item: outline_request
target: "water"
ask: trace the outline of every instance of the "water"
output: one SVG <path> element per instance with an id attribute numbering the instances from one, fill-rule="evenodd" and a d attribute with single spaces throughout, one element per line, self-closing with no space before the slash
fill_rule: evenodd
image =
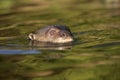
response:
<path id="1" fill-rule="evenodd" d="M 0 64 L 0 79 L 3 80 L 120 80 L 120 53 L 120 26 L 119 20 L 120 22 L 120 16 L 119 7 L 115 8 L 108 7 L 106 8 L 107 3 L 104 2 L 105 6 L 98 1 L 92 0 L 88 1 L 88 0 L 84 1 L 80 0 L 55 0 L 51 1 L 45 0 L 34 0 L 24 1 L 16 0 L 18 1 L 8 0 L 3 0 L 0 7 Z M 65 44 L 55 44 L 32 41 L 28 41 L 28 34 L 35 30 L 48 25 L 55 25 L 60 24 L 69 26 L 74 36 L 75 40 L 73 43 Z M 7 6 L 3 5 L 4 2 Z"/>

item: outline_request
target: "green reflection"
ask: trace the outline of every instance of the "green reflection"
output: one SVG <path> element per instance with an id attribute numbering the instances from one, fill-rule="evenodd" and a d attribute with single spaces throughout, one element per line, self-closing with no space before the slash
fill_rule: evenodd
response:
<path id="1" fill-rule="evenodd" d="M 104 1 L 105 6 L 101 2 L 101 0 L 84 0 L 86 1 L 80 0 L 51 0 L 53 1 L 45 0 L 29 0 L 25 1 L 19 0 L 2 0 L 0 4 L 0 49 L 9 51 L 10 50 L 37 50 L 42 54 L 34 54 L 26 55 L 28 54 L 20 55 L 22 54 L 6 55 L 0 55 L 0 79 L 3 80 L 120 80 L 120 63 L 119 65 L 120 57 L 120 26 L 119 20 L 120 22 L 120 15 L 119 6 L 112 8 L 110 4 L 105 1 L 109 0 Z M 68 25 L 73 33 L 75 40 L 72 45 L 68 46 L 61 47 L 64 48 L 71 48 L 69 49 L 65 49 L 59 50 L 54 46 L 45 48 L 37 46 L 38 47 L 31 46 L 28 39 L 27 40 L 27 35 L 31 32 L 47 25 L 54 25 L 59 24 Z M 106 9 L 105 5 L 109 5 Z"/>

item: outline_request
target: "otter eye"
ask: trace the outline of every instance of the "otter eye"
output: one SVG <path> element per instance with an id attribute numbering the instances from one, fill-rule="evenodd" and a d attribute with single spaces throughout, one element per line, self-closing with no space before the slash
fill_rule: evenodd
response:
<path id="1" fill-rule="evenodd" d="M 50 35 L 54 35 L 56 33 L 55 30 L 51 30 L 49 33 Z"/>
<path id="2" fill-rule="evenodd" d="M 53 36 L 57 33 L 57 29 L 55 28 L 50 28 L 47 32 L 47 33 L 49 36 Z"/>

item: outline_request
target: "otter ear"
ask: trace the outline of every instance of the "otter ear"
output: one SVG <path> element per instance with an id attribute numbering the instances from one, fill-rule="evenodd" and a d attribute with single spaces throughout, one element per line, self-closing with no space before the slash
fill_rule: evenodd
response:
<path id="1" fill-rule="evenodd" d="M 32 33 L 30 33 L 28 37 L 30 38 L 28 39 L 35 40 L 35 35 Z"/>

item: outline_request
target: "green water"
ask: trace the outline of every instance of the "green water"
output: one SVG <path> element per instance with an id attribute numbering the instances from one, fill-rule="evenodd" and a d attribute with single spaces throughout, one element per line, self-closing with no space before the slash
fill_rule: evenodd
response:
<path id="1" fill-rule="evenodd" d="M 0 80 L 120 80 L 120 42 L 120 14 L 119 7 L 110 8 L 105 6 L 109 4 L 101 1 L 102 0 L 29 0 L 25 1 L 19 0 L 1 0 L 0 7 Z M 75 40 L 71 45 L 57 46 L 50 45 L 45 48 L 41 43 L 37 43 L 32 46 L 27 37 L 29 33 L 42 27 L 49 25 L 58 25 L 56 24 L 68 25 L 71 30 L 75 38 Z M 39 44 L 42 46 L 35 46 Z"/>

